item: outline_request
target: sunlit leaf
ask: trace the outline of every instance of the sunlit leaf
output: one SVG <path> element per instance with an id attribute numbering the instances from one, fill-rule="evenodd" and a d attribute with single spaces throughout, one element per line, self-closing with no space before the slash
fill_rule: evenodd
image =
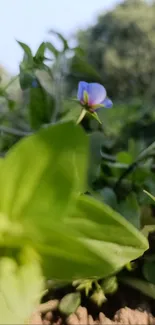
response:
<path id="1" fill-rule="evenodd" d="M 65 223 L 75 231 L 79 233 L 79 240 L 91 253 L 87 254 L 88 259 L 94 253 L 94 257 L 96 261 L 92 262 L 92 266 L 89 265 L 88 271 L 85 267 L 85 273 L 88 272 L 88 276 L 95 276 L 99 275 L 104 277 L 115 272 L 130 261 L 143 254 L 143 253 L 148 247 L 148 243 L 144 236 L 122 217 L 108 206 L 99 202 L 88 196 L 80 196 L 77 202 L 76 208 L 73 214 L 70 218 L 65 219 Z M 94 263 L 96 264 L 96 273 L 93 273 Z M 78 277 L 82 277 L 80 273 Z M 80 246 L 79 251 L 80 253 Z M 81 257 L 82 259 L 82 252 Z"/>
<path id="2" fill-rule="evenodd" d="M 41 297 L 44 290 L 44 278 L 43 278 L 39 262 L 33 256 L 33 260 L 29 261 L 25 261 L 21 266 L 18 266 L 14 260 L 10 258 L 5 257 L 0 259 L 0 301 L 1 305 L 0 322 L 2 324 L 22 324 L 27 323 L 31 316 L 38 306 L 40 302 Z"/>
<path id="3" fill-rule="evenodd" d="M 49 224 L 55 220 L 61 220 L 72 206 L 75 194 L 85 189 L 85 185 L 86 179 L 85 172 L 87 164 L 87 138 L 81 128 L 70 122 L 53 126 L 46 129 L 42 129 L 38 134 L 28 137 L 20 142 L 10 150 L 2 162 L 0 172 L 0 207 L 1 223 L 3 220 L 3 231 L 0 237 L 1 244 L 7 243 L 6 237 L 9 241 L 9 236 L 15 236 L 14 245 L 19 238 L 20 242 L 20 236 L 32 236 L 37 235 L 38 231 L 42 233 L 44 238 L 45 233 L 42 229 L 42 222 L 45 228 L 49 228 Z"/>

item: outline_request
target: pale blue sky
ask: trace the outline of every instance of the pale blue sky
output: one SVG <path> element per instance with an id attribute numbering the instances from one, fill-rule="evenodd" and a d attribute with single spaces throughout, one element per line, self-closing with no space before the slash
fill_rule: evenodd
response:
<path id="1" fill-rule="evenodd" d="M 18 73 L 18 65 L 22 56 L 22 51 L 14 39 L 17 39 L 26 43 L 35 51 L 38 45 L 44 40 L 51 40 L 47 32 L 51 28 L 52 28 L 64 33 L 67 36 L 74 32 L 79 28 L 84 28 L 91 24 L 93 24 L 98 14 L 110 8 L 121 0 L 0 0 L 0 65 L 3 65 L 10 73 Z"/>

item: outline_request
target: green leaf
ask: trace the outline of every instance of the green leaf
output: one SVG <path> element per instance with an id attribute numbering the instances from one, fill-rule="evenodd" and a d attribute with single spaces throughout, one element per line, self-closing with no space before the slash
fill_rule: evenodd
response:
<path id="1" fill-rule="evenodd" d="M 53 85 L 54 86 L 52 74 L 52 70 L 51 72 L 50 68 L 46 69 L 47 66 L 46 65 L 44 66 L 43 64 L 42 68 L 40 65 L 40 68 L 35 70 L 35 74 L 36 78 L 38 81 L 40 85 L 46 92 L 48 94 L 52 96 L 53 96 L 53 99 L 55 96 L 54 89 Z"/>
<path id="2" fill-rule="evenodd" d="M 71 63 L 71 68 L 72 74 L 80 77 L 81 78 L 83 77 L 92 79 L 93 77 L 97 81 L 102 83 L 102 80 L 100 76 L 96 70 L 84 59 L 80 56 L 75 55 Z"/>
<path id="3" fill-rule="evenodd" d="M 22 324 L 27 323 L 31 316 L 38 306 L 40 302 L 40 299 L 44 290 L 44 280 L 38 260 L 33 255 L 33 260 L 29 261 L 25 261 L 22 265 L 18 266 L 14 260 L 10 258 L 6 257 L 0 259 L 0 302 L 1 306 L 0 321 L 1 324 Z"/>
<path id="4" fill-rule="evenodd" d="M 12 111 L 13 111 L 16 106 L 16 102 L 14 100 L 10 99 L 8 99 L 7 102 L 8 102 L 8 106 L 11 112 Z"/>
<path id="5" fill-rule="evenodd" d="M 104 293 L 107 294 L 113 294 L 117 291 L 118 287 L 118 283 L 117 278 L 116 276 L 111 276 L 113 277 L 109 277 L 102 281 L 101 286 L 103 290 Z"/>
<path id="6" fill-rule="evenodd" d="M 33 57 L 30 47 L 24 43 L 19 41 L 16 42 L 21 46 L 21 47 L 24 51 L 25 57 L 26 57 L 28 62 L 29 62 L 31 65 L 33 61 Z"/>
<path id="7" fill-rule="evenodd" d="M 148 247 L 148 243 L 145 237 L 134 227 L 129 223 L 120 215 L 113 210 L 108 206 L 88 196 L 80 196 L 77 202 L 77 206 L 71 217 L 64 220 L 68 228 L 71 227 L 78 232 L 80 241 L 90 252 L 95 254 L 96 264 L 96 273 L 91 273 L 91 269 L 89 265 L 89 276 L 99 275 L 104 277 L 115 272 L 132 260 L 140 256 Z M 86 257 L 90 257 L 88 253 Z M 95 261 L 91 267 L 93 268 Z"/>
<path id="8" fill-rule="evenodd" d="M 59 306 L 59 310 L 64 314 L 69 315 L 75 312 L 79 306 L 81 302 L 81 294 L 78 292 L 74 293 L 71 293 L 64 296 L 61 300 Z"/>
<path id="9" fill-rule="evenodd" d="M 42 42 L 37 51 L 35 55 L 35 60 L 38 64 L 39 63 L 43 62 L 44 58 L 44 54 L 46 47 L 46 43 L 44 42 Z"/>
<path id="10" fill-rule="evenodd" d="M 62 34 L 52 29 L 52 30 L 49 31 L 50 34 L 55 34 L 53 35 L 57 36 L 58 40 L 59 38 L 62 43 L 63 45 L 63 51 L 66 51 L 69 47 L 68 48 L 68 43 L 66 39 L 62 36 Z"/>
<path id="11" fill-rule="evenodd" d="M 140 208 L 137 201 L 136 196 L 134 193 L 132 193 L 123 201 L 121 201 L 118 207 L 118 211 L 125 217 L 125 219 L 132 223 L 136 228 L 140 229 Z"/>
<path id="12" fill-rule="evenodd" d="M 155 286 L 155 261 L 147 261 L 149 262 L 145 262 L 143 268 L 143 274 L 145 278 L 148 282 L 153 283 Z"/>
<path id="13" fill-rule="evenodd" d="M 49 95 L 38 82 L 38 87 L 36 88 L 31 88 L 29 91 L 29 104 L 28 106 L 29 110 L 29 114 L 30 124 L 33 130 L 38 129 L 44 124 L 47 124 L 51 122 L 52 116 L 54 112 L 55 108 L 55 101 L 52 95 Z"/>
<path id="14" fill-rule="evenodd" d="M 90 197 L 79 194 L 85 192 L 86 184 L 86 178 L 88 150 L 88 139 L 81 127 L 69 122 L 70 123 L 58 124 L 41 130 L 36 134 L 28 137 L 19 142 L 10 150 L 2 161 L 0 172 L 0 247 L 21 247 L 26 244 L 31 244 L 40 255 L 44 273 L 48 278 L 66 280 L 70 280 L 78 278 L 105 277 L 117 271 L 132 260 L 140 256 L 149 247 L 146 238 L 121 216 L 106 205 Z"/>
<path id="15" fill-rule="evenodd" d="M 21 62 L 20 69 L 20 74 L 19 78 L 21 89 L 24 90 L 30 88 L 32 84 L 34 77 L 34 75 L 33 70 L 29 69 L 26 70 L 23 66 L 23 65 Z"/>
<path id="16" fill-rule="evenodd" d="M 148 238 L 149 233 L 154 232 L 155 232 L 155 224 L 151 225 L 145 225 L 142 230 L 141 230 L 144 236 Z"/>
<path id="17" fill-rule="evenodd" d="M 106 204 L 110 206 L 114 209 L 118 208 L 117 207 L 117 200 L 115 192 L 110 188 L 109 187 L 105 187 L 105 188 L 99 191 L 100 196 L 101 194 L 102 199 Z"/>
<path id="18" fill-rule="evenodd" d="M 88 112 L 90 116 L 91 116 L 101 124 L 102 124 L 102 123 L 97 113 L 96 112 L 90 113 L 92 112 Z"/>
<path id="19" fill-rule="evenodd" d="M 64 112 L 63 113 L 61 119 L 62 122 L 68 121 L 72 121 L 77 122 L 77 120 L 78 120 L 81 109 L 81 105 L 79 104 L 79 100 L 78 102 L 74 102 L 67 100 L 66 99 L 63 103 Z"/>
<path id="20" fill-rule="evenodd" d="M 50 229 L 50 237 L 53 226 L 53 222 L 60 221 L 71 208 L 74 201 L 75 194 L 85 190 L 86 179 L 85 172 L 87 164 L 87 157 L 88 147 L 87 138 L 81 128 L 71 123 L 58 124 L 42 130 L 35 135 L 30 136 L 22 140 L 10 150 L 2 162 L 0 172 L 0 215 L 3 222 L 2 232 L 0 238 L 1 245 L 7 244 L 6 236 L 13 238 L 12 244 L 19 240 L 18 245 L 20 241 L 20 236 L 30 237 L 39 236 L 40 239 L 46 237 L 46 229 L 44 234 L 43 228 Z"/>
<path id="21" fill-rule="evenodd" d="M 28 88 L 31 87 L 32 82 L 34 77 L 34 70 L 33 72 L 34 65 L 33 56 L 30 48 L 25 44 L 21 42 L 17 41 L 20 46 L 21 46 L 24 51 L 24 56 L 22 61 L 20 64 L 20 75 L 19 77 L 20 85 L 23 91 L 24 90 Z"/>
<path id="22" fill-rule="evenodd" d="M 137 290 L 138 290 L 147 296 L 151 298 L 155 299 L 155 285 L 139 279 L 130 277 L 121 277 L 119 278 L 120 282 L 121 282 L 128 285 Z"/>
<path id="23" fill-rule="evenodd" d="M 116 160 L 120 163 L 124 164 L 128 164 L 128 165 L 132 163 L 133 162 L 132 157 L 128 152 L 122 151 L 123 152 L 119 152 L 116 157 Z"/>
<path id="24" fill-rule="evenodd" d="M 155 200 L 155 196 L 154 196 L 148 192 L 149 191 L 144 190 L 144 193 L 148 195 L 154 202 Z"/>
<path id="25" fill-rule="evenodd" d="M 48 42 L 46 42 L 46 47 L 50 52 L 54 54 L 55 57 L 58 57 L 59 53 L 59 51 L 54 47 L 52 43 Z"/>

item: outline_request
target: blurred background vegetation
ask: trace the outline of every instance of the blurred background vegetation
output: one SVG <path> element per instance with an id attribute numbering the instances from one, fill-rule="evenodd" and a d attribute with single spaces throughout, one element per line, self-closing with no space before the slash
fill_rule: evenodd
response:
<path id="1" fill-rule="evenodd" d="M 37 129 L 41 126 L 64 119 L 75 119 L 79 114 L 79 106 L 69 98 L 76 97 L 78 81 L 82 80 L 102 83 L 107 90 L 108 95 L 113 101 L 114 105 L 111 110 L 100 109 L 99 116 L 103 123 L 100 127 L 96 121 L 86 117 L 82 123 L 90 138 L 91 147 L 90 156 L 90 166 L 88 176 L 89 183 L 88 192 L 105 201 L 121 213 L 139 228 L 147 224 L 155 224 L 154 214 L 155 216 L 154 206 L 148 197 L 143 193 L 143 188 L 155 194 L 155 148 L 154 144 L 145 154 L 146 149 L 155 139 L 155 111 L 154 107 L 155 97 L 155 14 L 155 3 L 142 0 L 126 0 L 112 10 L 99 16 L 96 24 L 84 30 L 79 30 L 74 37 L 76 41 L 76 47 L 71 47 L 69 42 L 58 33 L 54 33 L 61 44 L 61 50 L 57 49 L 54 43 L 44 42 L 33 57 L 32 68 L 30 64 L 29 48 L 22 45 L 24 52 L 23 60 L 20 65 L 20 75 L 12 79 L 4 69 L 0 67 L 0 150 L 2 157 L 12 145 L 21 138 Z"/>

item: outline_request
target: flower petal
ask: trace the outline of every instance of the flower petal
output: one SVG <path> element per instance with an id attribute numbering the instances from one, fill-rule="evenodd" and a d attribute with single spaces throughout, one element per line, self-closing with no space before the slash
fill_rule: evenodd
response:
<path id="1" fill-rule="evenodd" d="M 87 91 L 89 96 L 89 101 L 88 103 L 90 106 L 93 105 L 101 104 L 104 100 L 106 97 L 106 90 L 101 84 L 95 83 L 90 83 L 89 85 L 88 83 L 88 87 Z"/>
<path id="2" fill-rule="evenodd" d="M 106 99 L 101 103 L 103 104 L 105 108 L 111 108 L 113 106 L 113 102 L 108 98 L 104 98 Z"/>
<path id="3" fill-rule="evenodd" d="M 84 102 L 84 91 L 88 92 L 88 83 L 83 81 L 80 81 L 78 87 L 78 92 L 77 96 L 79 100 Z"/>

